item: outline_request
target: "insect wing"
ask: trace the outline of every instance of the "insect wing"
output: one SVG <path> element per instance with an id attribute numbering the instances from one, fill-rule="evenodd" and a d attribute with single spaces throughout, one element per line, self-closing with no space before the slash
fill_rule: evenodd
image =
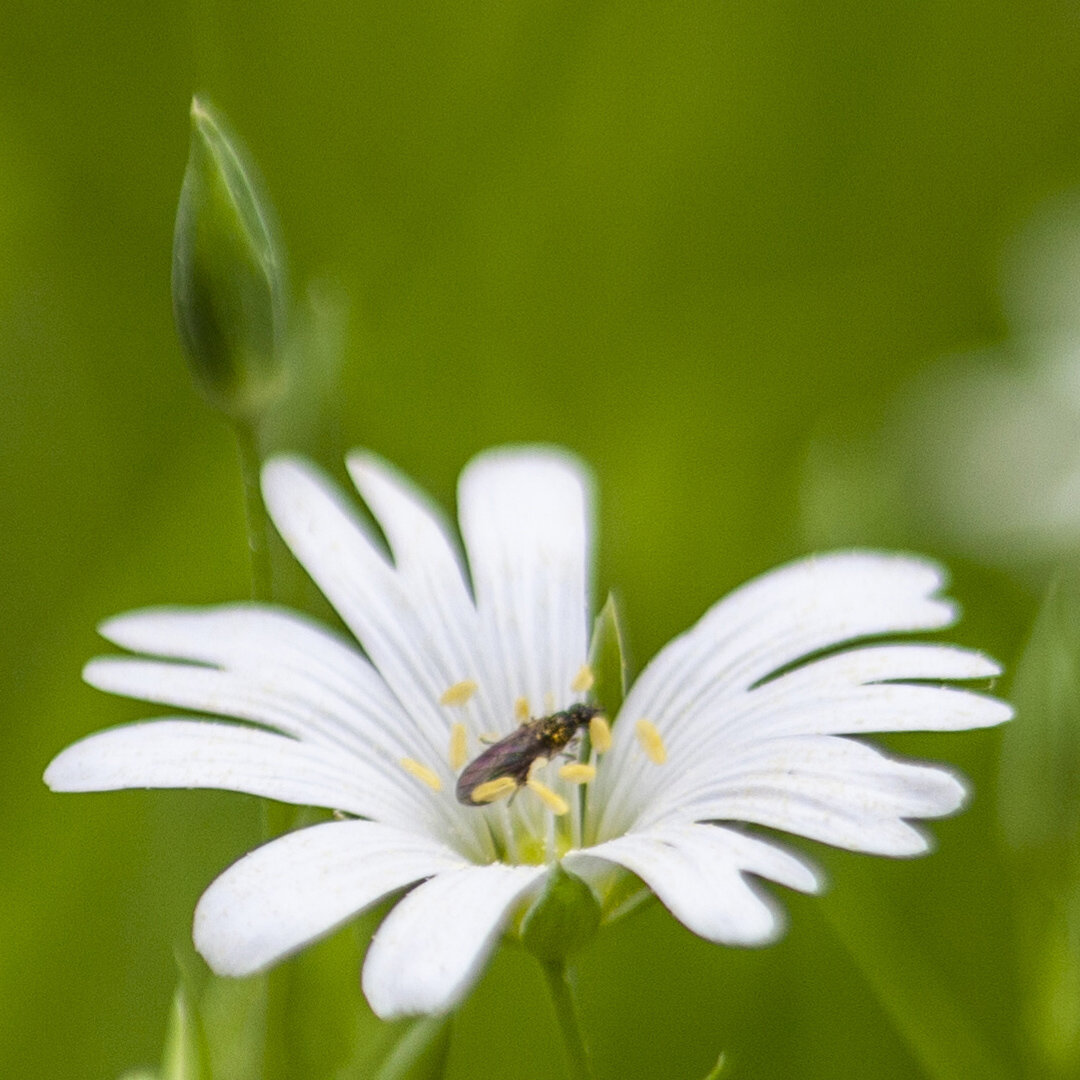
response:
<path id="1" fill-rule="evenodd" d="M 525 724 L 489 747 L 465 767 L 457 781 L 456 794 L 459 801 L 467 805 L 475 805 L 471 797 L 473 791 L 481 784 L 503 777 L 510 777 L 519 785 L 524 784 L 533 761 L 543 752 L 544 746 L 537 734 L 534 724 Z"/>

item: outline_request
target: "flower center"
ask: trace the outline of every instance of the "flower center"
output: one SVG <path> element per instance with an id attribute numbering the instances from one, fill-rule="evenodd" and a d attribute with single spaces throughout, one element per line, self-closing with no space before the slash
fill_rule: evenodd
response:
<path id="1" fill-rule="evenodd" d="M 475 834 L 495 857 L 506 862 L 537 864 L 557 860 L 570 848 L 584 844 L 582 833 L 589 785 L 596 779 L 601 757 L 612 747 L 612 731 L 600 705 L 579 702 L 555 712 L 553 693 L 545 695 L 545 715 L 533 718 L 528 699 L 517 698 L 513 710 L 519 726 L 505 736 L 474 735 L 486 748 L 470 757 L 469 728 L 460 719 L 449 723 L 446 761 L 433 768 L 414 758 L 401 758 L 400 767 L 434 792 L 443 793 L 445 777 L 451 776 L 457 802 L 470 809 L 462 820 L 457 810 L 452 811 L 455 835 Z M 474 679 L 464 679 L 448 687 L 438 698 L 439 704 L 459 712 L 478 730 L 477 718 L 468 707 L 480 687 Z M 650 761 L 660 766 L 667 758 L 661 732 L 648 719 L 638 719 L 634 729 L 638 744 Z M 584 664 L 569 684 L 572 692 L 584 696 L 596 682 L 592 670 Z M 563 759 L 552 777 L 550 768 L 558 759 Z"/>

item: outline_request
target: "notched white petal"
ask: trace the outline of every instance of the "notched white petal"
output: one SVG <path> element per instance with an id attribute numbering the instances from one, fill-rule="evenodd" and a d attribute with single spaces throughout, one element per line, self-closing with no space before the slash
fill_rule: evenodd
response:
<path id="1" fill-rule="evenodd" d="M 365 959 L 362 979 L 365 996 L 375 1013 L 386 1020 L 406 1015 L 444 1013 L 459 1003 L 481 970 L 515 905 L 546 873 L 546 867 L 509 866 L 497 863 L 485 866 L 474 866 L 444 873 L 417 887 L 395 906 L 375 934 Z"/>
<path id="2" fill-rule="evenodd" d="M 464 469 L 459 484 L 459 517 L 486 647 L 510 692 L 508 706 L 519 696 L 550 712 L 572 702 L 572 685 L 587 657 L 588 570 L 590 563 L 591 503 L 587 473 L 571 455 L 542 447 L 495 450 L 478 456 Z"/>
<path id="3" fill-rule="evenodd" d="M 370 452 L 352 451 L 347 455 L 346 462 L 350 476 L 387 538 L 398 570 L 422 575 L 462 600 L 467 596 L 463 569 L 451 531 L 440 509 L 406 477 L 390 464 Z"/>
<path id="4" fill-rule="evenodd" d="M 783 930 L 783 916 L 774 898 L 747 880 L 746 873 L 765 877 L 801 891 L 813 892 L 821 888 L 821 876 L 806 861 L 772 843 L 723 827 L 691 824 L 666 826 L 630 833 L 589 849 L 573 852 L 564 857 L 564 863 L 587 878 L 596 875 L 596 860 L 618 863 L 643 879 L 674 916 L 693 932 L 712 941 L 737 945 L 763 945 L 775 939 Z"/>
<path id="5" fill-rule="evenodd" d="M 686 771 L 643 812 L 638 825 L 645 828 L 672 821 L 740 821 L 776 828 L 851 850 L 894 856 L 912 856 L 928 851 L 928 839 L 907 820 L 940 817 L 957 811 L 966 799 L 967 788 L 959 777 L 945 767 L 897 760 L 875 748 L 851 739 L 831 737 L 774 738 L 732 747 L 723 764 L 707 758 Z"/>
<path id="6" fill-rule="evenodd" d="M 47 768 L 43 779 L 55 791 L 101 791 L 134 788 L 215 788 L 257 795 L 299 805 L 313 805 L 379 818 L 387 807 L 371 794 L 358 789 L 349 773 L 347 760 L 293 739 L 237 725 L 198 721 L 165 719 L 108 729 L 87 737 L 63 750 Z"/>
<path id="7" fill-rule="evenodd" d="M 945 680 L 952 681 L 994 678 L 1001 674 L 1001 666 L 991 658 L 978 651 L 943 644 L 906 643 L 855 647 L 822 658 L 781 676 L 779 680 L 795 686 L 855 686 L 873 683 L 919 680 Z"/>
<path id="8" fill-rule="evenodd" d="M 342 821 L 316 825 L 280 837 L 246 855 L 211 883 L 196 907 L 193 932 L 196 947 L 217 974 L 244 977 L 262 970 L 318 938 L 324 936 L 382 898 L 421 879 L 467 865 L 461 857 L 448 848 L 419 834 L 364 821 Z"/>
<path id="9" fill-rule="evenodd" d="M 818 652 L 868 637 L 940 628 L 953 622 L 957 613 L 952 603 L 936 595 L 945 578 L 937 565 L 913 557 L 869 552 L 841 552 L 800 560 L 766 574 L 740 588 L 712 607 L 692 629 L 669 644 L 653 659 L 631 689 L 620 715 L 620 727 L 647 716 L 668 744 L 670 769 L 673 773 L 705 751 L 720 719 L 744 707 L 749 696 L 768 688 L 770 677 Z M 625 741 L 616 740 L 606 777 L 599 777 L 596 796 L 607 804 L 599 828 L 607 834 L 629 826 L 665 785 L 664 778 L 641 767 Z"/>
<path id="10" fill-rule="evenodd" d="M 421 560 L 403 568 L 395 567 L 377 547 L 344 496 L 324 477 L 290 459 L 273 459 L 263 470 L 263 487 L 269 512 L 289 546 L 342 617 L 401 704 L 406 718 L 417 736 L 416 752 L 428 758 L 444 753 L 446 725 L 437 699 L 447 687 L 467 675 L 476 674 L 483 688 L 483 665 L 475 610 L 449 554 L 444 551 L 443 572 Z M 424 530 L 431 550 L 444 545 L 433 524 Z"/>

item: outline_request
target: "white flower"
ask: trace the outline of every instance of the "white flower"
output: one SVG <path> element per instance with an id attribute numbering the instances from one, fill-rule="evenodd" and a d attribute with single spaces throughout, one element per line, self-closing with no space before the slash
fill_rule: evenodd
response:
<path id="1" fill-rule="evenodd" d="M 453 789 L 464 758 L 480 754 L 484 737 L 512 733 L 523 717 L 547 715 L 583 700 L 588 682 L 589 496 L 583 468 L 565 453 L 528 448 L 495 450 L 477 457 L 460 477 L 459 514 L 468 572 L 440 515 L 405 479 L 370 454 L 351 454 L 348 470 L 390 545 L 392 561 L 333 485 L 297 459 L 276 459 L 264 470 L 264 496 L 277 527 L 364 649 L 295 613 L 257 604 L 134 612 L 105 623 L 103 636 L 142 657 L 99 657 L 86 668 L 87 681 L 104 690 L 230 719 L 163 718 L 100 732 L 61 752 L 45 773 L 53 790 L 82 791 L 142 787 L 220 788 L 339 811 L 345 818 L 305 828 L 268 842 L 229 868 L 206 890 L 195 911 L 194 942 L 215 971 L 237 977 L 258 972 L 337 927 L 380 899 L 409 888 L 376 933 L 364 962 L 363 985 L 373 1009 L 383 1017 L 448 1010 L 464 996 L 512 915 L 538 888 L 554 859 L 587 881 L 603 904 L 622 868 L 637 874 L 686 927 L 712 941 L 748 945 L 768 942 L 781 930 L 779 911 L 749 874 L 810 892 L 820 877 L 802 858 L 730 822 L 763 825 L 857 851 L 896 856 L 923 854 L 929 842 L 908 820 L 949 815 L 965 801 L 964 784 L 945 768 L 899 760 L 849 736 L 878 731 L 951 730 L 990 726 L 1009 718 L 1008 705 L 938 681 L 988 678 L 998 666 L 980 653 L 938 644 L 867 643 L 864 639 L 944 627 L 955 619 L 938 567 L 921 559 L 868 552 L 837 553 L 791 563 L 738 589 L 659 653 L 638 677 L 611 727 L 611 749 L 598 757 L 583 800 L 553 759 L 536 788 L 485 806 L 459 804 Z"/>

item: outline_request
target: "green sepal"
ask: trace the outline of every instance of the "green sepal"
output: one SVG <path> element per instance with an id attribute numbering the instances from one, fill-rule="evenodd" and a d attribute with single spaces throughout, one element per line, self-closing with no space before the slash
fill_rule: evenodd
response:
<path id="1" fill-rule="evenodd" d="M 1050 586 L 1018 665 L 1013 694 L 1018 719 L 1005 729 L 1002 747 L 999 811 L 1002 828 L 1009 845 L 1033 854 L 1040 852 L 1055 862 L 1063 857 L 1074 861 L 1080 842 L 1080 569 L 1072 567 L 1061 571 Z"/>
<path id="2" fill-rule="evenodd" d="M 198 1005 L 186 982 L 182 980 L 174 994 L 166 1035 L 160 1075 L 162 1080 L 212 1080 L 207 1044 Z"/>
<path id="3" fill-rule="evenodd" d="M 726 1071 L 726 1065 L 727 1061 L 725 1053 L 721 1053 L 715 1065 L 705 1077 L 704 1080 L 720 1080 Z"/>
<path id="4" fill-rule="evenodd" d="M 239 140 L 230 132 L 222 116 L 198 96 L 192 101 L 190 150 L 175 223 L 172 268 L 173 309 L 178 333 L 197 385 L 211 405 L 238 421 L 253 422 L 278 398 L 284 389 L 288 302 L 284 258 L 271 207 L 256 172 Z"/>
<path id="5" fill-rule="evenodd" d="M 613 865 L 611 874 L 606 880 L 601 892 L 603 899 L 602 909 L 603 913 L 602 921 L 605 925 L 629 914 L 640 906 L 654 897 L 652 890 L 637 876 L 621 868 Z"/>
<path id="6" fill-rule="evenodd" d="M 391 1051 L 376 1074 L 374 1080 L 441 1080 L 445 1073 L 451 1039 L 452 1015 L 421 1018 L 413 1022 Z"/>
<path id="7" fill-rule="evenodd" d="M 601 907 L 591 889 L 583 880 L 556 864 L 547 876 L 544 889 L 524 914 L 520 927 L 520 938 L 525 948 L 543 963 L 559 965 L 589 942 L 595 934 L 600 924 Z"/>
<path id="8" fill-rule="evenodd" d="M 592 690 L 593 700 L 604 709 L 609 721 L 614 721 L 625 697 L 628 678 L 625 642 L 614 594 L 609 593 L 606 602 L 594 621 L 589 657 L 589 663 L 594 679 Z"/>

